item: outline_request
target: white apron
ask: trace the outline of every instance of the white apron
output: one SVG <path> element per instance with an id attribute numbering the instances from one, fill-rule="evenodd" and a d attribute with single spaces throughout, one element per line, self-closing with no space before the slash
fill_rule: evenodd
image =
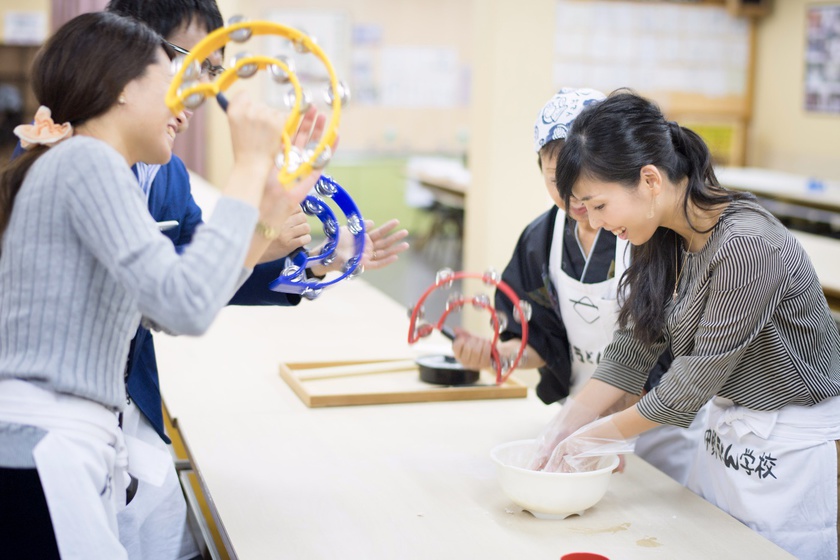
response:
<path id="1" fill-rule="evenodd" d="M 562 269 L 565 228 L 565 213 L 559 211 L 557 214 L 549 260 L 549 274 L 556 288 L 559 310 L 568 335 L 572 372 L 570 395 L 574 395 L 590 379 L 596 368 L 604 349 L 613 337 L 619 311 L 617 297 L 618 281 L 626 269 L 629 254 L 627 241 L 616 239 L 615 265 L 614 277 L 603 282 L 592 284 L 585 284 L 565 274 Z"/>
<path id="2" fill-rule="evenodd" d="M 34 448 L 33 455 L 46 499 L 60 555 L 63 560 L 88 560 L 93 558 L 126 559 L 126 553 L 119 541 L 115 514 L 125 503 L 127 455 L 115 413 L 90 400 L 51 392 L 21 380 L 0 380 L 0 421 L 38 427 L 48 432 Z"/>
<path id="3" fill-rule="evenodd" d="M 200 556 L 200 551 L 188 528 L 186 504 L 169 448 L 135 405 L 131 402 L 123 412 L 122 426 L 128 449 L 130 464 L 133 468 L 138 461 L 149 462 L 159 468 L 162 456 L 164 469 L 161 474 L 155 467 L 155 473 L 161 475 L 154 480 L 140 480 L 134 498 L 118 515 L 118 522 L 120 539 L 127 552 L 130 560 L 154 559 L 159 560 L 185 560 Z"/>
<path id="4" fill-rule="evenodd" d="M 735 405 L 729 400 L 716 397 L 710 402 L 707 426 L 689 477 L 688 488 L 722 509 L 800 559 L 815 560 L 837 560 L 837 458 L 835 440 L 840 439 L 840 397 L 831 398 L 811 407 L 790 405 L 778 411 L 762 412 Z"/>

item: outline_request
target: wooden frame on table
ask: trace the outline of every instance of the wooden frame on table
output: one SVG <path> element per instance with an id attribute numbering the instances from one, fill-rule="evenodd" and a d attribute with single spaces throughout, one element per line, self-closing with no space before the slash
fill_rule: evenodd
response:
<path id="1" fill-rule="evenodd" d="M 527 396 L 527 386 L 511 376 L 501 385 L 496 385 L 489 372 L 483 372 L 479 383 L 473 385 L 445 386 L 432 385 L 420 381 L 417 366 L 411 361 L 353 361 L 298 363 L 280 363 L 279 374 L 306 406 L 311 408 L 339 406 L 473 400 L 514 398 L 523 398 Z"/>

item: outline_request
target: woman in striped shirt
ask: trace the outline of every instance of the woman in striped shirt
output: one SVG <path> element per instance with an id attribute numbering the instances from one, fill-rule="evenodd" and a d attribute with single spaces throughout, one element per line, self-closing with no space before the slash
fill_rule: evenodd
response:
<path id="1" fill-rule="evenodd" d="M 596 440 L 627 440 L 661 424 L 687 427 L 699 409 L 712 399 L 708 422 L 687 486 L 800 558 L 837 560 L 837 441 L 840 435 L 840 338 L 811 262 L 793 235 L 748 195 L 726 191 L 717 182 L 706 145 L 695 133 L 665 119 L 655 104 L 630 92 L 619 91 L 583 112 L 575 121 L 557 165 L 557 188 L 567 202 L 572 195 L 585 203 L 593 226 L 605 228 L 633 244 L 632 263 L 622 280 L 625 295 L 618 328 L 592 379 L 579 393 L 578 400 L 602 412 L 627 393 L 640 394 L 648 372 L 662 352 L 669 346 L 675 359 L 659 384 L 631 408 L 582 427 L 563 441 L 545 441 L 536 461 L 547 470 L 568 469 L 575 456 L 594 449 Z M 549 433 L 567 433 L 578 426 L 552 426 Z"/>

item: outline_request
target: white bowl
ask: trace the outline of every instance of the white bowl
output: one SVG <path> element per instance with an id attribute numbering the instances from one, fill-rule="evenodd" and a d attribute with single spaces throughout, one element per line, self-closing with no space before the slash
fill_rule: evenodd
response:
<path id="1" fill-rule="evenodd" d="M 543 519 L 563 519 L 574 514 L 581 514 L 601 500 L 606 492 L 612 472 L 619 464 L 619 457 L 615 455 L 604 456 L 599 462 L 600 468 L 594 471 L 577 473 L 556 473 L 530 470 L 525 467 L 533 451 L 534 440 L 520 440 L 497 445 L 491 452 L 491 457 L 496 464 L 499 481 L 504 492 L 512 501 L 538 518 Z"/>

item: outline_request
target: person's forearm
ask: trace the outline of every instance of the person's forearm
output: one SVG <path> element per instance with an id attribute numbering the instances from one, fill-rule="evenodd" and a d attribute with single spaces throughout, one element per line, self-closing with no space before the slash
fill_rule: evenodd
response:
<path id="1" fill-rule="evenodd" d="M 625 391 L 596 379 L 590 379 L 574 397 L 577 402 L 600 415 L 602 415 L 612 407 L 621 399 L 627 395 Z"/>
<path id="2" fill-rule="evenodd" d="M 263 171 L 260 160 L 248 160 L 244 157 L 242 161 L 236 161 L 226 184 L 222 191 L 222 195 L 241 200 L 259 209 L 262 197 L 268 169 L 267 165 Z"/>
<path id="3" fill-rule="evenodd" d="M 259 160 L 243 158 L 235 163 L 227 183 L 221 192 L 225 196 L 238 199 L 259 209 L 264 190 L 263 186 L 266 178 L 260 170 Z M 273 225 L 260 222 L 258 229 L 254 234 L 243 267 L 251 268 L 260 263 L 264 254 L 271 244 L 273 240 L 268 234 Z"/>
<path id="4" fill-rule="evenodd" d="M 628 439 L 637 436 L 650 429 L 660 426 L 660 424 L 646 418 L 639 413 L 637 406 L 634 405 L 621 412 L 617 413 L 612 417 L 614 425 L 625 439 Z"/>
<path id="5" fill-rule="evenodd" d="M 252 238 L 252 239 L 243 267 L 251 269 L 262 262 L 262 257 L 266 250 L 271 245 L 271 240 L 259 233 L 255 233 Z"/>
<path id="6" fill-rule="evenodd" d="M 533 349 L 530 345 L 526 345 L 525 349 L 518 365 L 518 369 L 535 369 L 545 366 L 545 361 L 536 350 Z M 519 350 L 521 343 L 521 339 L 515 338 L 499 343 L 499 354 L 502 356 L 508 356 L 515 357 Z"/>
<path id="7" fill-rule="evenodd" d="M 585 426 L 581 429 L 586 433 L 577 433 L 582 437 L 591 440 L 615 440 L 620 439 L 629 440 L 648 430 L 661 425 L 642 416 L 635 405 L 598 421 L 594 421 L 591 426 Z"/>

